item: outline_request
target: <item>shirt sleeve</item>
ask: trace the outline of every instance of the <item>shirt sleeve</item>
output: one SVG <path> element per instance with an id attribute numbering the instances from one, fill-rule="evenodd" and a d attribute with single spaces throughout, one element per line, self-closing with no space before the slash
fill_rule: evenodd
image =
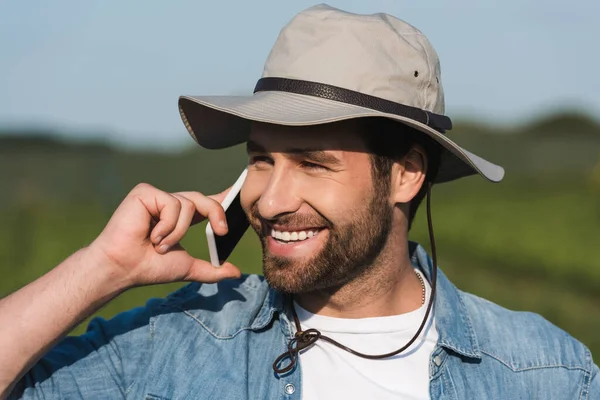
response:
<path id="1" fill-rule="evenodd" d="M 75 337 L 67 337 L 50 351 L 19 381 L 8 398 L 13 399 L 81 398 L 90 399 L 101 398 L 105 399 L 124 398 L 135 382 L 136 374 L 142 372 L 150 357 L 152 334 L 152 303 L 159 300 L 152 300 L 145 306 L 122 313 L 109 320 L 96 318 L 91 321 L 85 334 Z"/>

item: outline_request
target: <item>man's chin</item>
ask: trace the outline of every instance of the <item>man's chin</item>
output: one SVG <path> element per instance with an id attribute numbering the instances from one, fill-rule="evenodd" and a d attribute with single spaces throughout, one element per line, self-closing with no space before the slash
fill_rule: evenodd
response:
<path id="1" fill-rule="evenodd" d="M 265 278 L 271 288 L 279 292 L 286 294 L 295 295 L 305 293 L 304 285 L 295 283 L 288 280 L 283 279 L 279 277 L 275 277 L 265 274 Z"/>
<path id="2" fill-rule="evenodd" d="M 315 271 L 311 271 L 309 267 L 310 263 L 296 262 L 289 260 L 285 262 L 278 257 L 276 262 L 271 262 L 266 260 L 263 264 L 263 274 L 270 287 L 278 291 L 288 294 L 298 294 L 313 291 L 315 286 L 318 282 L 319 278 L 316 276 Z"/>

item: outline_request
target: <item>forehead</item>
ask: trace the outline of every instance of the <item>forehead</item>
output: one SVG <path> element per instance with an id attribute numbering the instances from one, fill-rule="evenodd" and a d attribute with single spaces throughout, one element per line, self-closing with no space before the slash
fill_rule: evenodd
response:
<path id="1" fill-rule="evenodd" d="M 285 152 L 291 149 L 300 150 L 304 149 L 317 150 L 336 150 L 358 152 L 366 152 L 366 147 L 361 132 L 361 123 L 357 120 L 350 120 L 340 122 L 308 126 L 286 126 L 256 122 L 252 122 L 249 140 L 259 145 L 269 152 Z"/>

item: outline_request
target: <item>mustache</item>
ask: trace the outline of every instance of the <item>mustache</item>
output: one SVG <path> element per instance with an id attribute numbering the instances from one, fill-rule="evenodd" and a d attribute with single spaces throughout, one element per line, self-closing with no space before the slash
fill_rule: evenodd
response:
<path id="1" fill-rule="evenodd" d="M 313 214 L 306 214 L 292 213 L 279 215 L 275 218 L 267 219 L 261 216 L 257 206 L 255 203 L 250 210 L 250 222 L 256 226 L 260 225 L 260 231 L 263 233 L 268 226 L 276 224 L 285 226 L 326 228 L 330 229 L 333 227 L 333 223 L 317 211 Z"/>

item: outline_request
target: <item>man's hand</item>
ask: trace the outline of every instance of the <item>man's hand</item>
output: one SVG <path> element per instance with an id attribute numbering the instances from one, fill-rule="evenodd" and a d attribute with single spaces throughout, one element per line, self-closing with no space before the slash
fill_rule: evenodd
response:
<path id="1" fill-rule="evenodd" d="M 197 192 L 167 193 L 147 184 L 139 184 L 130 192 L 117 209 L 101 234 L 87 249 L 92 257 L 107 260 L 97 264 L 116 269 L 115 273 L 124 280 L 129 287 L 134 286 L 180 281 L 214 282 L 227 278 L 238 277 L 241 271 L 227 262 L 220 268 L 216 268 L 206 261 L 193 258 L 179 244 L 190 226 L 208 218 L 216 234 L 225 234 L 227 230 L 224 210 L 220 203 L 228 191 L 210 197 Z"/>
<path id="2" fill-rule="evenodd" d="M 189 280 L 204 282 L 214 282 L 240 275 L 240 271 L 232 265 L 227 263 L 218 269 L 205 261 L 193 258 L 179 244 L 190 225 L 208 218 L 217 234 L 226 234 L 225 212 L 220 204 L 227 192 L 212 196 L 205 196 L 196 192 L 186 192 L 170 194 L 146 184 L 140 184 L 130 192 L 117 209 L 103 231 L 91 245 L 77 252 L 45 275 L 0 301 L 0 399 L 7 395 L 17 380 L 73 327 L 116 296 L 131 287 L 160 283 Z"/>

